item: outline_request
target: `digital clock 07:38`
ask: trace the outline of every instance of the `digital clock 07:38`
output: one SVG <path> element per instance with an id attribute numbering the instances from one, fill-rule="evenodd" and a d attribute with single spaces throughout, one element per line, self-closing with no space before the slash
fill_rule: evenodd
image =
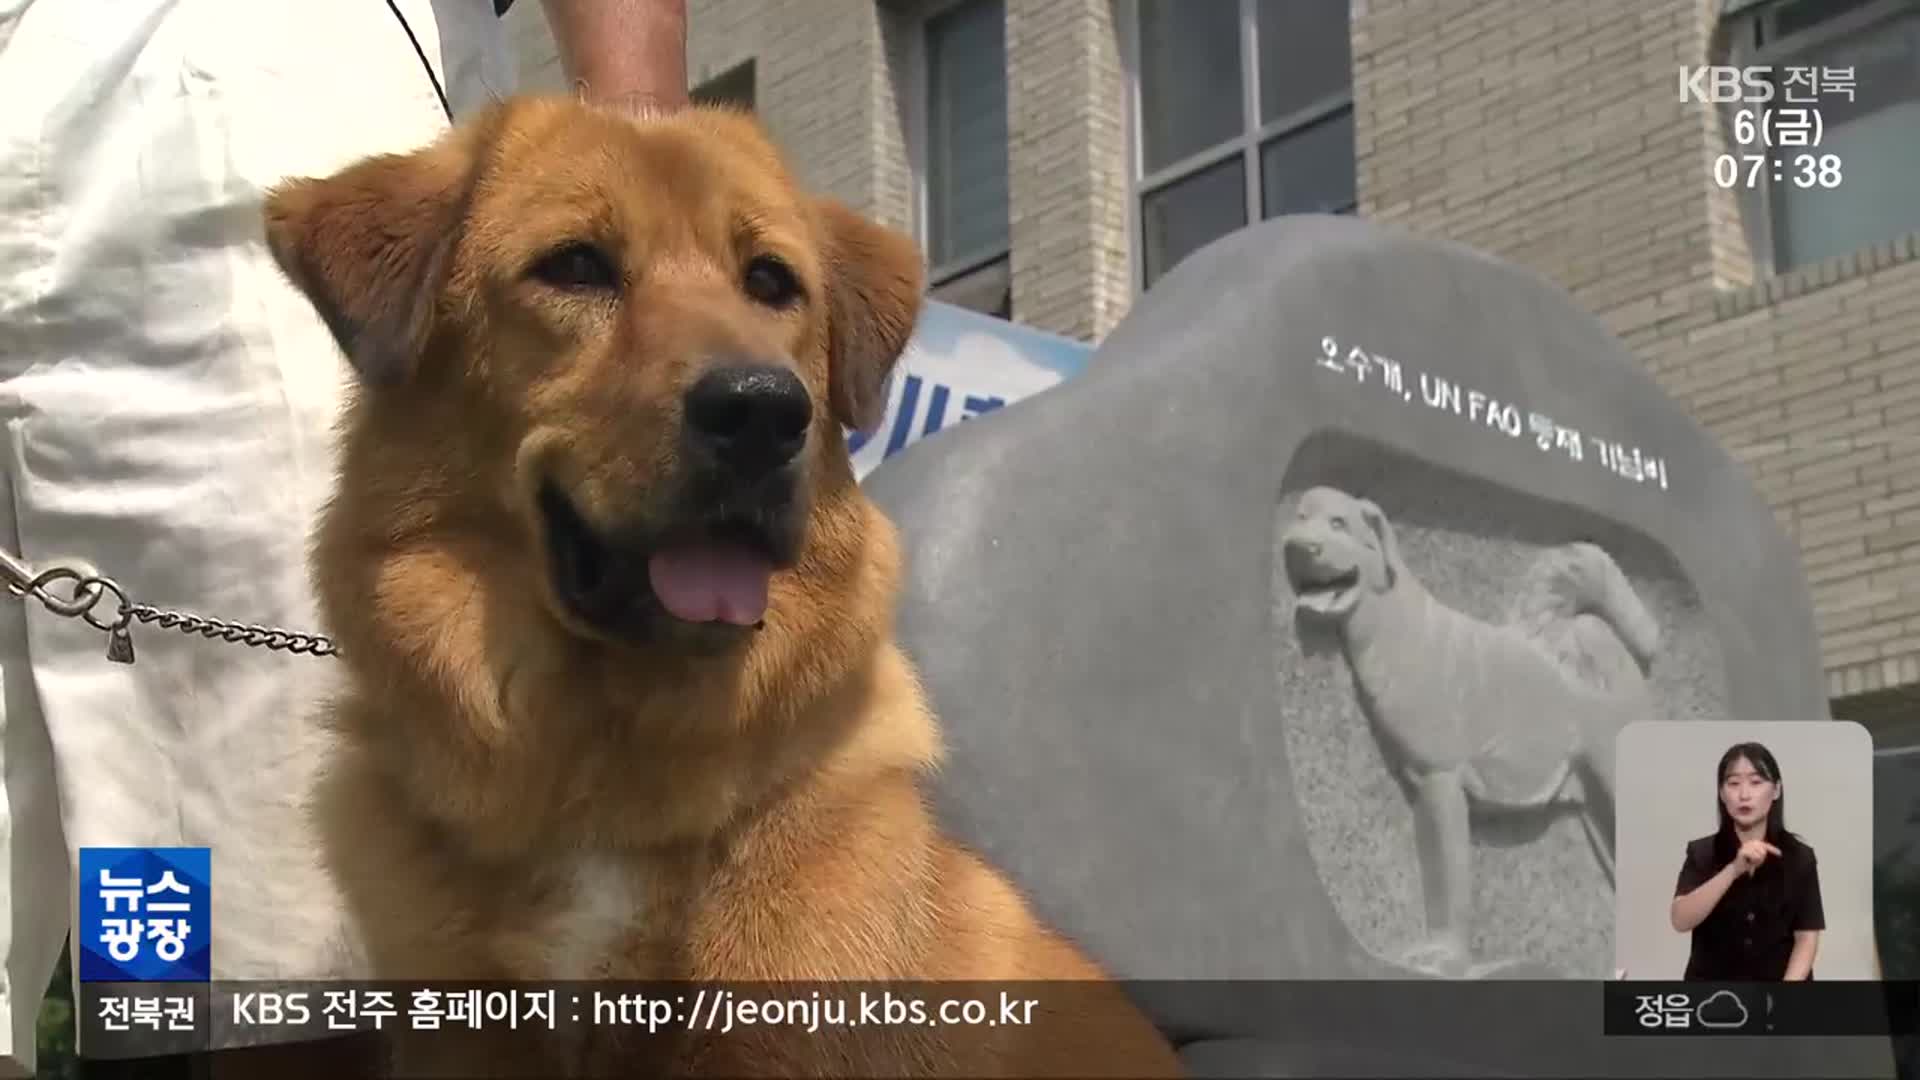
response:
<path id="1" fill-rule="evenodd" d="M 1753 189 L 1768 179 L 1777 184 L 1790 184 L 1801 189 L 1838 187 L 1842 179 L 1842 163 L 1839 156 L 1831 153 L 1818 155 L 1804 153 L 1792 156 L 1780 155 L 1750 154 L 1741 155 L 1721 154 L 1715 159 L 1712 170 L 1715 183 L 1724 188 L 1741 187 Z"/>

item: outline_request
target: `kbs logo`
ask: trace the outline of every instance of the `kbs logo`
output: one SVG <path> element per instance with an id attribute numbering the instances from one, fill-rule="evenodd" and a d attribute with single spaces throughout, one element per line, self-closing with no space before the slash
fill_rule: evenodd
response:
<path id="1" fill-rule="evenodd" d="M 308 1002 L 309 994 L 304 991 L 283 992 L 265 991 L 250 991 L 235 994 L 232 1000 L 232 1019 L 235 1026 L 249 1027 L 268 1026 L 300 1026 L 308 1024 L 312 1020 L 313 1014 Z"/>
<path id="2" fill-rule="evenodd" d="M 1758 104 L 1772 101 L 1776 93 L 1771 67 L 1700 66 L 1680 69 L 1679 86 L 1681 103 L 1729 103 Z"/>

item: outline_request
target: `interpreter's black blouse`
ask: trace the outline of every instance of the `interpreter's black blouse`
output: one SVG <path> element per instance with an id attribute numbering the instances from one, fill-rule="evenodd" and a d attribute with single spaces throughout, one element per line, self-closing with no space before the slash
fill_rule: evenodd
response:
<path id="1" fill-rule="evenodd" d="M 1795 931 L 1824 931 L 1825 925 L 1815 852 L 1808 844 L 1785 845 L 1782 856 L 1767 861 L 1756 874 L 1738 876 L 1711 913 L 1693 930 L 1691 952 L 1684 978 L 1690 981 L 1780 981 L 1784 976 L 1793 948 Z M 1715 856 L 1715 836 L 1690 841 L 1676 885 L 1675 896 L 1690 893 L 1717 874 L 1727 862 Z"/>

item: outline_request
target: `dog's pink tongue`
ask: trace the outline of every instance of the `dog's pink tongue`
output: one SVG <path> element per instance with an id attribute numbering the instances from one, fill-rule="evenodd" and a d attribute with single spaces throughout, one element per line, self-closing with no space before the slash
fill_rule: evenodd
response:
<path id="1" fill-rule="evenodd" d="M 720 621 L 749 627 L 764 618 L 768 602 L 768 587 L 773 568 L 766 558 L 738 545 L 716 545 L 669 549 L 654 554 L 648 562 L 651 587 L 667 611 L 679 619 L 692 622 Z"/>

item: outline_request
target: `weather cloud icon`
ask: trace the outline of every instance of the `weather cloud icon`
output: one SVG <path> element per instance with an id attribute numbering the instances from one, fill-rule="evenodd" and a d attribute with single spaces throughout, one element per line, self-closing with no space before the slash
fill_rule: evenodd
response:
<path id="1" fill-rule="evenodd" d="M 1749 1019 L 1748 1009 L 1737 995 L 1729 990 L 1721 989 L 1712 994 L 1697 1007 L 1696 1014 L 1699 1023 L 1702 1027 L 1721 1029 L 1739 1028 L 1745 1026 Z"/>

